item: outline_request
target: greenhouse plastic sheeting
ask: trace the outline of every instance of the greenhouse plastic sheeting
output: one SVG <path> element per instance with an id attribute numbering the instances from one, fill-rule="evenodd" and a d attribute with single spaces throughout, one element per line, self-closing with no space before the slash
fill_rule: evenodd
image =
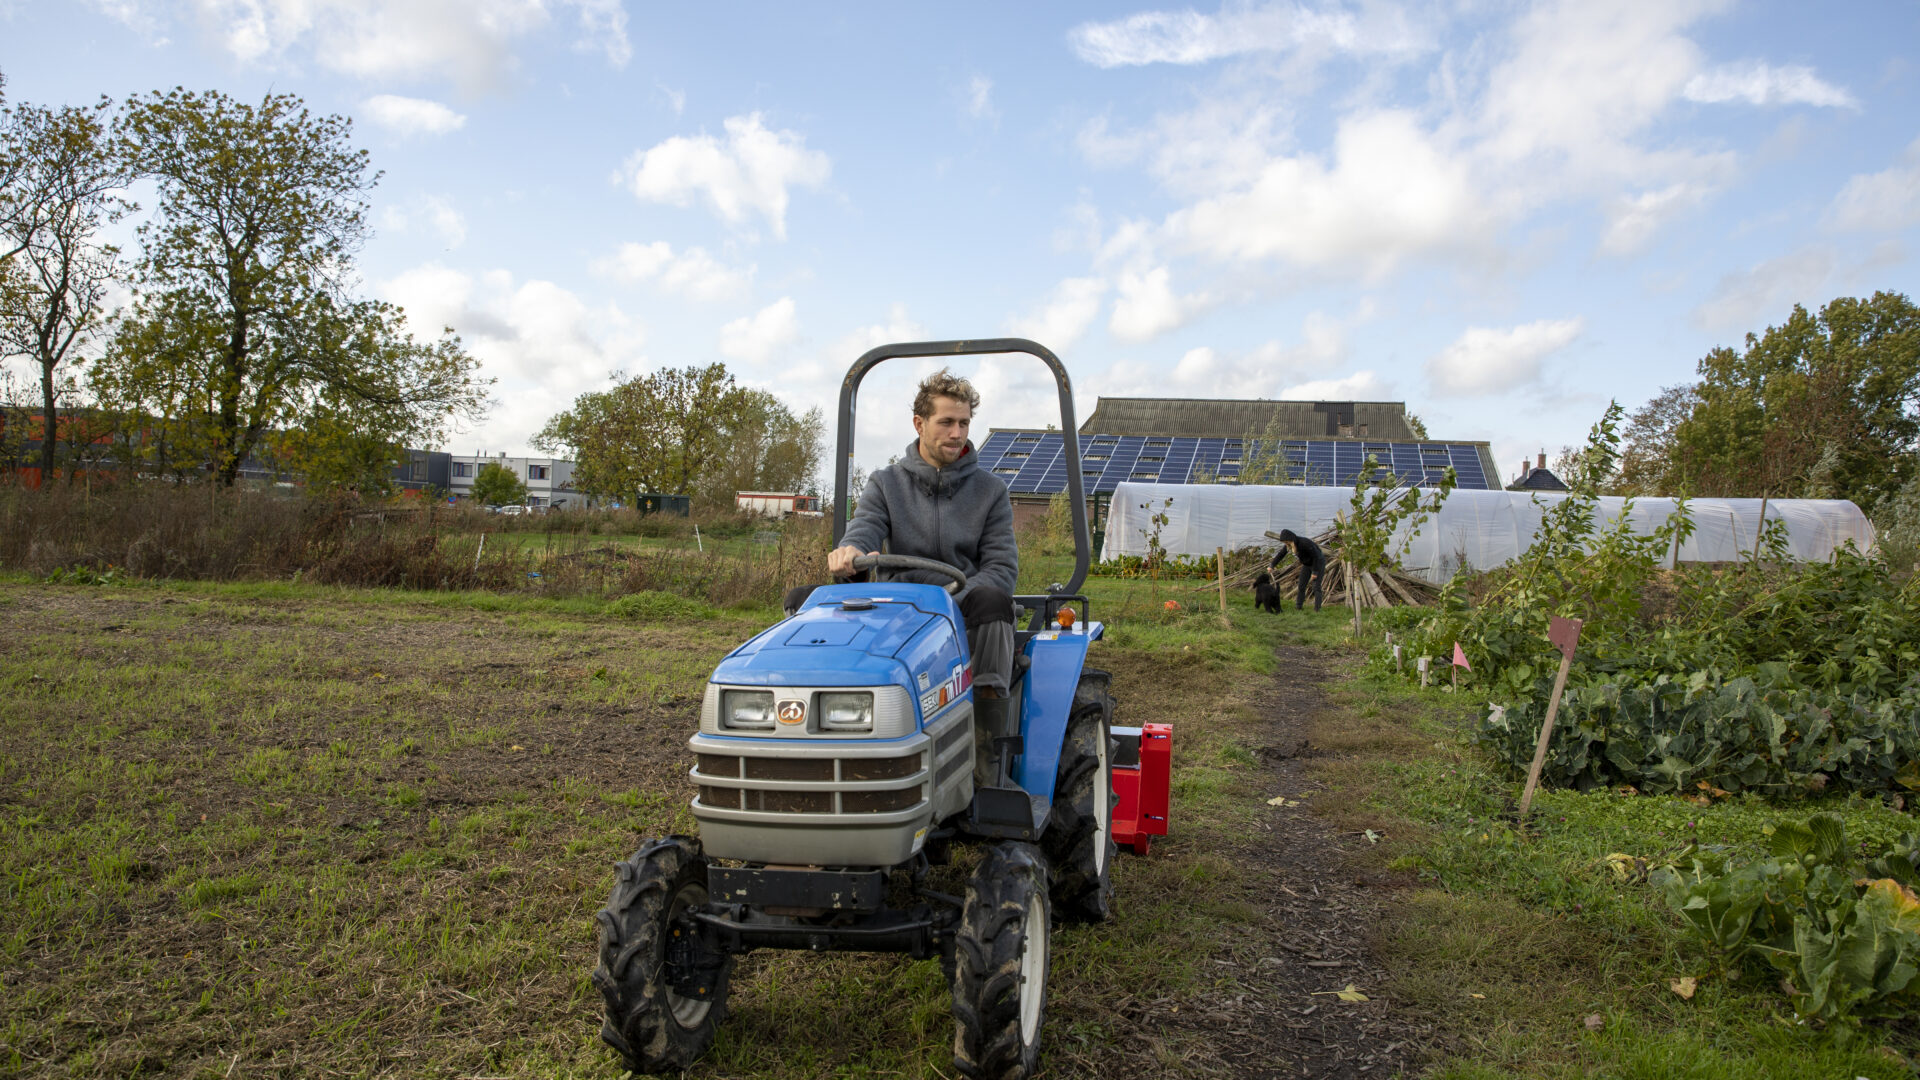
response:
<path id="1" fill-rule="evenodd" d="M 1158 538 L 1169 554 L 1201 556 L 1248 546 L 1275 546 L 1266 533 L 1286 530 L 1312 537 L 1333 528 L 1337 515 L 1350 512 L 1352 489 L 1328 487 L 1122 483 L 1114 492 L 1101 557 L 1145 556 L 1155 513 L 1168 516 Z M 1436 518 L 1428 517 L 1415 537 L 1403 523 L 1391 547 L 1407 571 L 1437 583 L 1450 579 L 1464 564 L 1485 570 L 1517 558 L 1531 543 L 1545 510 L 1567 495 L 1548 493 L 1454 490 Z M 1789 556 L 1800 561 L 1825 560 L 1849 541 L 1864 553 L 1874 546 L 1874 529 L 1859 508 L 1847 500 L 1765 500 L 1766 519 L 1785 523 Z M 1696 530 L 1677 552 L 1678 562 L 1729 562 L 1753 557 L 1763 499 L 1688 499 Z M 1607 528 L 1626 510 L 1635 533 L 1650 534 L 1670 518 L 1678 499 L 1601 497 L 1596 514 L 1598 527 Z"/>

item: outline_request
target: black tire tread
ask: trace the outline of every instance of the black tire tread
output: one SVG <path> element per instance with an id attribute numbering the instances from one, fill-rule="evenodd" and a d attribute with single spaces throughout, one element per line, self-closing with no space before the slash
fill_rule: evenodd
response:
<path id="1" fill-rule="evenodd" d="M 705 862 L 697 839 L 675 836 L 649 841 L 631 857 L 616 865 L 616 882 L 608 904 L 595 915 L 599 931 L 599 962 L 591 978 L 605 1000 L 606 1013 L 600 1034 L 634 1072 L 677 1073 L 687 1068 L 710 1047 L 716 1026 L 723 1019 L 731 958 L 721 973 L 712 1005 L 703 1021 L 693 1029 L 682 1026 L 672 1015 L 663 973 L 666 905 L 690 879 L 704 883 Z"/>
<path id="2" fill-rule="evenodd" d="M 1028 899 L 1038 893 L 1045 913 L 1047 868 L 1044 855 L 1031 844 L 1012 842 L 989 846 L 969 885 L 960 925 L 954 938 L 953 1012 L 955 1019 L 954 1066 L 961 1074 L 974 1080 L 1026 1080 L 1037 1068 L 1045 1005 L 1032 1044 L 1022 1044 L 1020 1028 L 1020 964 L 1027 936 L 1036 929 L 1026 925 Z M 1037 928 L 1044 949 L 1049 925 Z M 1044 995 L 1044 985 L 1032 991 Z"/>
<path id="3" fill-rule="evenodd" d="M 1074 923 L 1101 923 L 1113 915 L 1111 872 L 1116 855 L 1111 829 L 1111 810 L 1117 801 L 1111 786 L 1111 751 L 1106 793 L 1110 828 L 1103 834 L 1098 829 L 1094 803 L 1099 759 L 1097 739 L 1109 739 L 1113 700 L 1108 691 L 1110 679 L 1106 672 L 1087 669 L 1077 687 L 1054 790 L 1052 817 L 1041 842 L 1054 873 L 1051 891 L 1055 918 Z M 1106 845 L 1104 862 L 1096 862 L 1095 844 Z"/>

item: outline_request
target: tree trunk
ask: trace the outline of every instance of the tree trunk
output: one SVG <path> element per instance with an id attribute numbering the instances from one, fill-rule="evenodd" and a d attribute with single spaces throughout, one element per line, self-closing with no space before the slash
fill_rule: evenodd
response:
<path id="1" fill-rule="evenodd" d="M 53 366 L 43 363 L 41 377 L 43 408 L 41 436 L 41 487 L 43 491 L 52 482 L 55 460 L 57 433 L 57 416 Z"/>

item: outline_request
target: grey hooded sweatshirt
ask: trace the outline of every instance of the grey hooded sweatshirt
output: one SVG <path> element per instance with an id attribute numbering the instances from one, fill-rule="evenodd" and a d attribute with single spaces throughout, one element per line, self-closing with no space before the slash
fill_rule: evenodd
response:
<path id="1" fill-rule="evenodd" d="M 840 544 L 869 552 L 881 551 L 883 542 L 892 553 L 940 560 L 963 571 L 969 579 L 967 591 L 982 583 L 1012 593 L 1016 584 L 1018 559 L 1007 487 L 1001 479 L 980 469 L 972 442 L 954 463 L 938 470 L 924 460 L 915 440 L 899 461 L 871 475 Z M 949 579 L 929 572 L 889 571 L 893 579 L 945 585 Z"/>

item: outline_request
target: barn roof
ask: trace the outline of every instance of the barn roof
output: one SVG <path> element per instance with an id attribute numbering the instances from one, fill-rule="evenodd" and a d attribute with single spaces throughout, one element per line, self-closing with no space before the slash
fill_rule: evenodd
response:
<path id="1" fill-rule="evenodd" d="M 1366 438 L 1381 440 L 1412 440 L 1417 438 L 1407 422 L 1405 402 L 1242 400 L 1193 398 L 1099 397 L 1095 408 L 1080 427 L 1081 434 L 1155 435 L 1224 438 L 1261 437 L 1269 434 L 1269 426 L 1278 426 L 1271 434 L 1286 439 Z"/>

